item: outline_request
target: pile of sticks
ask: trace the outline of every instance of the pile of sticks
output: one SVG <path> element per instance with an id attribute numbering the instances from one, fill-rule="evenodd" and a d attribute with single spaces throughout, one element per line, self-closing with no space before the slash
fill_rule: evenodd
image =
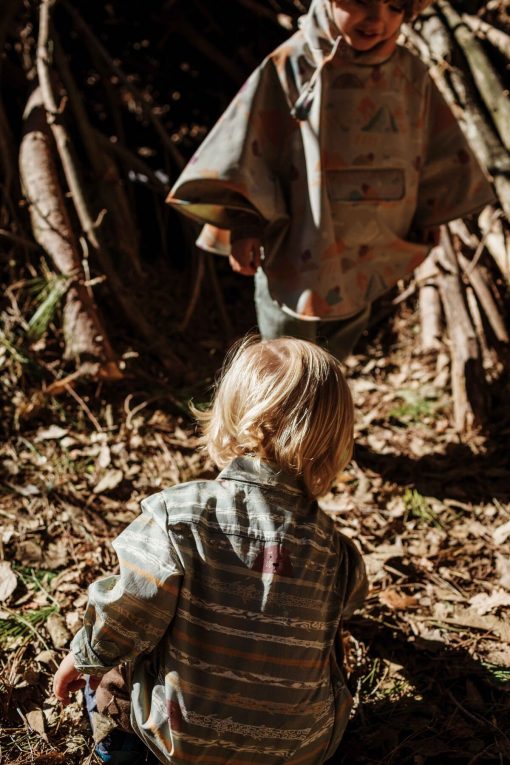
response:
<path id="1" fill-rule="evenodd" d="M 465 13 L 460 15 L 450 2 L 439 0 L 405 32 L 408 44 L 419 53 L 458 120 L 487 176 L 492 179 L 498 202 L 496 206 L 487 208 L 475 219 L 459 220 L 443 227 L 439 244 L 414 274 L 419 294 L 422 349 L 424 353 L 442 355 L 446 349 L 451 359 L 451 384 L 453 397 L 455 426 L 459 433 L 465 433 L 483 423 L 487 413 L 489 384 L 508 370 L 509 350 L 508 320 L 504 305 L 510 279 L 510 237 L 508 225 L 510 218 L 510 105 L 504 67 L 510 57 L 510 17 L 503 2 L 488 2 L 482 10 L 486 19 Z"/>

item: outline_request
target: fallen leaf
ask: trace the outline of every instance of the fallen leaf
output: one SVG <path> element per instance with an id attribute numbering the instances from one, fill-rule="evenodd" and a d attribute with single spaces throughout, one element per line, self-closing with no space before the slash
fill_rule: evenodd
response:
<path id="1" fill-rule="evenodd" d="M 16 545 L 15 550 L 15 557 L 17 561 L 24 565 L 40 564 L 43 556 L 43 552 L 40 545 L 30 540 L 26 540 Z"/>
<path id="2" fill-rule="evenodd" d="M 66 540 L 61 538 L 54 542 L 49 543 L 47 550 L 44 556 L 44 567 L 51 570 L 65 566 L 68 560 L 68 553 Z"/>
<path id="3" fill-rule="evenodd" d="M 45 741 L 49 741 L 48 740 L 45 729 L 45 720 L 43 712 L 41 709 L 36 709 L 26 712 L 25 716 L 28 723 L 31 729 L 38 733 Z"/>
<path id="4" fill-rule="evenodd" d="M 510 537 L 510 520 L 493 530 L 493 537 L 495 544 L 500 545 L 504 544 L 506 540 Z"/>
<path id="5" fill-rule="evenodd" d="M 17 586 L 17 577 L 11 567 L 11 564 L 7 561 L 2 561 L 0 564 L 0 601 L 6 601 L 12 594 Z"/>
<path id="6" fill-rule="evenodd" d="M 107 472 L 100 480 L 93 489 L 94 494 L 100 494 L 106 491 L 112 490 L 120 484 L 124 477 L 122 470 L 118 469 L 114 469 Z"/>
<path id="7" fill-rule="evenodd" d="M 499 582 L 504 589 L 510 590 L 510 559 L 507 557 L 496 553 L 496 569 L 499 575 Z"/>
<path id="8" fill-rule="evenodd" d="M 98 467 L 102 469 L 106 469 L 111 463 L 111 453 L 108 445 L 105 441 L 101 443 L 100 451 L 97 459 L 97 463 Z"/>
<path id="9" fill-rule="evenodd" d="M 72 638 L 71 634 L 67 628 L 64 618 L 59 614 L 51 614 L 46 621 L 45 625 L 54 647 L 58 649 L 67 647 Z"/>
<path id="10" fill-rule="evenodd" d="M 56 652 L 51 650 L 45 649 L 35 656 L 35 661 L 41 664 L 48 666 L 55 671 L 58 666 L 58 656 Z"/>
<path id="11" fill-rule="evenodd" d="M 481 593 L 474 596 L 469 599 L 469 603 L 473 606 L 477 614 L 482 615 L 489 613 L 501 607 L 510 606 L 510 593 L 502 589 L 498 589 L 491 593 L 492 594 Z"/>
<path id="12" fill-rule="evenodd" d="M 416 607 L 418 603 L 417 599 L 413 596 L 407 595 L 398 591 L 397 589 L 389 588 L 388 589 L 381 591 L 378 596 L 381 603 L 395 610 L 405 610 Z"/>
<path id="13" fill-rule="evenodd" d="M 434 615 L 436 619 L 446 624 L 451 624 L 463 627 L 469 627 L 481 630 L 486 634 L 491 632 L 498 636 L 507 643 L 510 644 L 510 625 L 507 620 L 502 620 L 495 616 L 488 615 L 482 616 L 474 612 L 474 609 L 468 608 L 452 607 L 447 604 L 439 603 L 434 605 Z"/>
<path id="14" fill-rule="evenodd" d="M 37 432 L 34 440 L 36 443 L 45 440 L 58 440 L 62 438 L 68 434 L 68 429 L 63 428 L 56 425 L 53 425 L 46 429 L 39 429 Z"/>

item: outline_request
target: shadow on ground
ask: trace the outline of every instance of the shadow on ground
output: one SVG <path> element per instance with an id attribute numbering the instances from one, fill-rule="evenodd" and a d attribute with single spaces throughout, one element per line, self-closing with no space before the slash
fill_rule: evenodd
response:
<path id="1" fill-rule="evenodd" d="M 473 765 L 510 762 L 510 687 L 497 682 L 494 676 L 463 649 L 452 649 L 437 641 L 411 638 L 401 630 L 359 617 L 350 624 L 353 636 L 367 647 L 367 658 L 374 668 L 381 659 L 381 671 L 387 671 L 388 662 L 399 667 L 385 699 L 378 690 L 377 700 L 371 700 L 361 677 L 361 702 L 350 722 L 339 749 L 328 765 L 440 765 L 456 764 Z M 377 679 L 372 672 L 370 683 L 382 683 L 384 678 Z M 357 682 L 354 675 L 349 682 Z"/>

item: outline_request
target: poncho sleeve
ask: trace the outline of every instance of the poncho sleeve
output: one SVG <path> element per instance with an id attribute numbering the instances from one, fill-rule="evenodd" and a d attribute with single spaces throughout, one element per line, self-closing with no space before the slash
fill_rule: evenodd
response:
<path id="1" fill-rule="evenodd" d="M 424 112 L 426 123 L 426 136 L 424 161 L 421 169 L 417 207 L 413 227 L 419 229 L 433 228 L 449 221 L 478 211 L 495 200 L 495 196 L 457 121 L 434 83 L 430 78 L 428 97 Z"/>
<path id="2" fill-rule="evenodd" d="M 249 78 L 188 164 L 165 200 L 181 212 L 202 223 L 233 231 L 240 226 L 248 230 L 263 230 L 268 224 L 286 221 L 287 215 L 283 177 L 288 139 L 295 127 L 282 86 L 273 63 L 269 57 Z"/>

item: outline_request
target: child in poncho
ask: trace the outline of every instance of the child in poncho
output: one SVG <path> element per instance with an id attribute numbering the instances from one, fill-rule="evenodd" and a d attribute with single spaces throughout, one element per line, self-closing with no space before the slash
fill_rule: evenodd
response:
<path id="1" fill-rule="evenodd" d="M 64 703 L 86 675 L 102 678 L 94 698 L 89 689 L 86 695 L 101 758 L 112 765 L 141 765 L 149 751 L 169 765 L 232 765 L 318 765 L 334 753 L 347 723 L 352 702 L 342 669 L 342 624 L 364 600 L 367 584 L 363 562 L 355 545 L 319 507 L 316 498 L 326 493 L 351 456 L 353 444 L 353 403 L 338 360 L 317 345 L 290 337 L 269 341 L 246 340 L 230 361 L 209 412 L 201 415 L 210 456 L 223 469 L 216 480 L 198 480 L 169 488 L 144 500 L 141 514 L 114 542 L 121 573 L 100 579 L 91 586 L 84 623 L 55 676 L 54 692 Z M 116 724 L 137 734 L 119 734 Z"/>
<path id="2" fill-rule="evenodd" d="M 206 250 L 228 254 L 235 272 L 255 275 L 257 319 L 263 338 L 291 335 L 313 340 L 327 338 L 328 348 L 340 358 L 347 355 L 368 321 L 371 304 L 423 261 L 431 247 L 439 225 L 478 210 L 493 200 L 492 191 L 454 118 L 419 58 L 396 42 L 402 24 L 430 3 L 424 0 L 313 0 L 308 14 L 301 19 L 300 30 L 274 52 L 253 73 L 178 179 L 167 200 L 177 209 L 206 225 L 197 243 Z"/>

